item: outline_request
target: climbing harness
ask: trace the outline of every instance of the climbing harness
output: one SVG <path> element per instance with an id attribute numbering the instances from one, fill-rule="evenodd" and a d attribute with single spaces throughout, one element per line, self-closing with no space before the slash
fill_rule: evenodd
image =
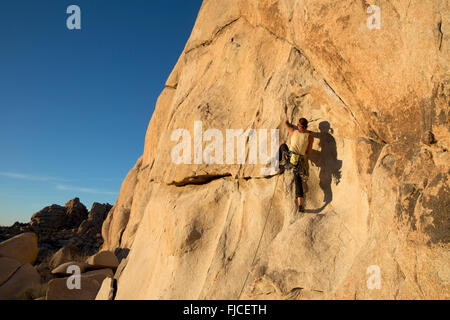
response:
<path id="1" fill-rule="evenodd" d="M 284 160 L 287 164 L 283 168 L 288 170 L 292 168 L 295 173 L 299 173 L 300 177 L 307 178 L 309 174 L 308 170 L 308 166 L 307 159 L 306 157 L 300 154 L 295 153 L 295 152 L 290 151 L 285 155 L 283 155 Z"/>
<path id="2" fill-rule="evenodd" d="M 294 152 L 290 151 L 289 150 L 288 155 L 289 163 L 294 166 L 297 166 L 300 159 L 300 155 Z"/>

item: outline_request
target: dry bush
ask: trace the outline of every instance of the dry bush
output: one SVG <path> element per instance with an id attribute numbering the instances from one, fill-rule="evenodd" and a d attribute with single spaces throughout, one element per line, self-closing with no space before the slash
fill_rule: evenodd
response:
<path id="1" fill-rule="evenodd" d="M 17 300 L 36 300 L 34 299 L 45 297 L 48 284 L 49 283 L 45 283 L 43 284 L 35 285 L 28 288 L 16 297 Z"/>

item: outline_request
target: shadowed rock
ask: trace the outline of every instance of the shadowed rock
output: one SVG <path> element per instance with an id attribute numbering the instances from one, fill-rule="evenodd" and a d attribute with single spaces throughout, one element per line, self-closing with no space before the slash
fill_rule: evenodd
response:
<path id="1" fill-rule="evenodd" d="M 22 263 L 18 261 L 11 258 L 4 257 L 0 257 L 0 286 L 8 280 L 22 265 Z"/>
<path id="2" fill-rule="evenodd" d="M 100 288 L 100 283 L 93 278 L 84 276 L 80 276 L 80 289 L 69 289 L 67 282 L 68 282 L 69 278 L 64 278 L 54 279 L 49 282 L 47 289 L 46 296 L 46 300 L 94 300 Z"/>
<path id="3" fill-rule="evenodd" d="M 32 233 L 23 233 L 5 241 L 0 243 L 0 257 L 7 257 L 12 258 L 20 262 L 33 264 L 37 258 L 38 252 L 38 242 L 36 234 Z"/>
<path id="4" fill-rule="evenodd" d="M 32 216 L 30 224 L 32 228 L 39 230 L 54 230 L 78 228 L 78 227 L 88 216 L 88 212 L 85 206 L 80 202 L 79 198 L 74 198 L 66 203 L 65 208 L 58 205 L 53 205 L 46 207 Z"/>
<path id="5" fill-rule="evenodd" d="M 41 283 L 41 278 L 38 272 L 31 265 L 27 263 L 22 266 L 4 283 L 0 287 L 0 300 L 10 300 L 15 299 L 23 292 L 27 289 Z"/>

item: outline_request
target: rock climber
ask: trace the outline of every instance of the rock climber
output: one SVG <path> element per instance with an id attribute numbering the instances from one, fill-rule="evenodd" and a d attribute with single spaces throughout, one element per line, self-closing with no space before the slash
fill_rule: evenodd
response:
<path id="1" fill-rule="evenodd" d="M 289 133 L 288 144 L 282 144 L 280 147 L 279 156 L 281 173 L 283 173 L 285 168 L 293 167 L 295 185 L 297 202 L 299 212 L 304 212 L 304 198 L 303 181 L 302 177 L 306 179 L 309 174 L 308 165 L 308 159 L 311 153 L 314 140 L 313 135 L 307 130 L 308 126 L 308 122 L 306 118 L 301 118 L 296 126 L 286 121 L 285 126 Z"/>

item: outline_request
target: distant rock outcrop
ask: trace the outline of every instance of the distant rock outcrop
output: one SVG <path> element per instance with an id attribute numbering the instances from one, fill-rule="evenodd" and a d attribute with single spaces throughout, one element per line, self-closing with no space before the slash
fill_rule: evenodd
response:
<path id="1" fill-rule="evenodd" d="M 82 222 L 79 227 L 77 233 L 88 236 L 95 237 L 101 232 L 101 228 L 104 221 L 107 215 L 112 207 L 110 204 L 106 204 L 94 203 L 88 215 L 87 219 Z"/>
<path id="2" fill-rule="evenodd" d="M 58 205 L 52 205 L 43 209 L 32 216 L 30 224 L 32 229 L 44 231 L 45 230 L 58 230 L 78 228 L 81 223 L 88 217 L 88 212 L 85 206 L 80 202 L 79 198 L 75 198 L 66 203 L 65 208 Z"/>
<path id="3" fill-rule="evenodd" d="M 75 198 L 66 203 L 65 207 L 66 207 L 67 224 L 66 226 L 71 229 L 78 228 L 80 224 L 88 218 L 89 213 L 85 206 L 81 203 L 80 202 L 79 198 Z"/>

